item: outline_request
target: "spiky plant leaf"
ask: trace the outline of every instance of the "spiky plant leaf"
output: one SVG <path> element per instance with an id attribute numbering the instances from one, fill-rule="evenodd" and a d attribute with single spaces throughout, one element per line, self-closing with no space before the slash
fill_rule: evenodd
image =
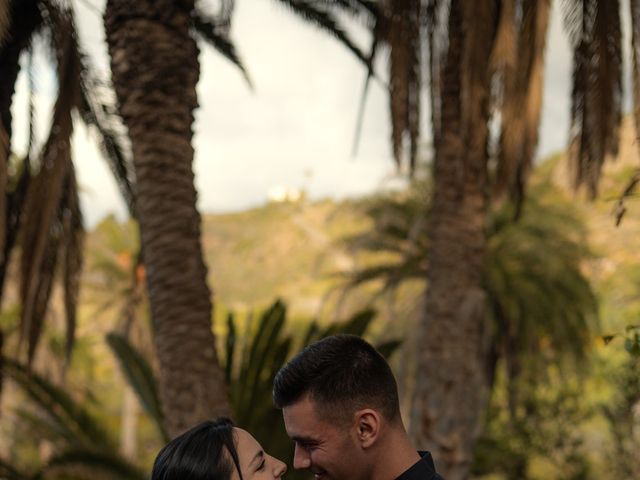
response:
<path id="1" fill-rule="evenodd" d="M 81 480 L 144 480 L 149 476 L 126 460 L 119 456 L 93 450 L 74 449 L 64 452 L 51 458 L 35 477 L 43 480 L 50 479 L 66 480 L 70 478 Z"/>
<path id="2" fill-rule="evenodd" d="M 154 422 L 161 436 L 166 442 L 169 438 L 163 424 L 163 414 L 156 381 L 153 371 L 147 360 L 132 346 L 124 336 L 112 332 L 107 335 L 107 342 L 117 360 L 129 386 L 133 389 L 144 410 Z"/>
<path id="3" fill-rule="evenodd" d="M 328 6 L 312 0 L 279 0 L 279 2 L 286 6 L 302 18 L 312 23 L 335 38 L 350 51 L 367 67 L 368 61 L 367 57 L 346 32 Z"/>
<path id="4" fill-rule="evenodd" d="M 58 65 L 59 91 L 55 105 L 51 131 L 41 156 L 40 169 L 27 194 L 22 230 L 23 246 L 21 261 L 21 297 L 23 308 L 21 319 L 21 338 L 28 339 L 28 364 L 32 361 L 39 338 L 45 311 L 48 303 L 56 261 L 56 255 L 61 235 L 59 222 L 65 183 L 73 173 L 71 166 L 70 136 L 73 130 L 71 112 L 78 104 L 80 99 L 79 76 L 80 66 L 76 55 L 77 45 L 69 13 L 52 8 L 48 15 L 61 17 L 57 23 L 59 27 L 54 36 Z"/>
<path id="5" fill-rule="evenodd" d="M 124 128 L 121 118 L 117 115 L 117 111 L 113 97 L 112 87 L 104 82 L 100 82 L 92 73 L 92 69 L 85 58 L 81 55 L 82 73 L 82 96 L 79 110 L 83 120 L 87 126 L 94 129 L 97 134 L 97 141 L 104 158 L 108 162 L 126 205 L 132 218 L 136 218 L 133 185 L 132 162 L 130 148 L 124 133 Z"/>
<path id="6" fill-rule="evenodd" d="M 28 370 L 26 366 L 4 357 L 4 371 L 7 377 L 14 381 L 34 403 L 46 420 L 61 433 L 65 439 L 66 444 L 93 449 L 104 452 L 114 452 L 115 448 L 112 440 L 100 424 L 87 410 L 72 399 L 65 391 L 54 385 L 38 374 Z"/>
<path id="7" fill-rule="evenodd" d="M 192 20 L 194 28 L 199 35 L 219 52 L 223 56 L 240 70 L 249 87 L 253 90 L 253 84 L 248 72 L 240 58 L 234 45 L 228 37 L 227 33 L 218 28 L 214 20 L 205 16 L 202 12 L 196 10 L 192 15 Z"/>
<path id="8" fill-rule="evenodd" d="M 33 478 L 29 475 L 21 472 L 7 461 L 0 459 L 0 477 L 4 480 L 30 480 Z"/>

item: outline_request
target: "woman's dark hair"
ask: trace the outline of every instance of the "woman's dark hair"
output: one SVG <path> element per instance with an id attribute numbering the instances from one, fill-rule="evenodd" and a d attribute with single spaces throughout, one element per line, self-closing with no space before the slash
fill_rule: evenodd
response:
<path id="1" fill-rule="evenodd" d="M 242 480 L 233 429 L 233 423 L 227 418 L 220 418 L 214 421 L 206 421 L 194 427 L 170 442 L 159 452 L 154 463 L 151 480 L 230 480 L 234 466 Z"/>

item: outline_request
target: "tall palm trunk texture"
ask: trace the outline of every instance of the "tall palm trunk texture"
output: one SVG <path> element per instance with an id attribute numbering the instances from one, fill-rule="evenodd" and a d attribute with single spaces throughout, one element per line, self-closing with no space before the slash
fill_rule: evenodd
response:
<path id="1" fill-rule="evenodd" d="M 200 238 L 200 217 L 196 207 L 196 193 L 194 188 L 192 135 L 193 111 L 197 106 L 196 85 L 199 75 L 198 48 L 189 31 L 189 17 L 194 1 L 156 0 L 108 0 L 104 17 L 114 84 L 123 118 L 131 138 L 136 180 L 136 211 L 139 219 L 159 367 L 159 384 L 167 431 L 172 438 L 198 421 L 231 413 L 223 373 L 218 365 L 211 325 L 211 293 L 207 285 Z"/>
<path id="2" fill-rule="evenodd" d="M 430 230 L 430 253 L 427 277 L 428 283 L 423 320 L 418 324 L 420 348 L 412 427 L 417 444 L 433 453 L 440 473 L 448 480 L 460 480 L 468 477 L 475 440 L 479 433 L 488 390 L 484 341 L 486 295 L 482 283 L 486 239 L 485 224 L 487 216 L 487 127 L 489 98 L 486 60 L 489 56 L 492 38 L 489 17 L 485 2 L 452 1 L 449 20 L 449 44 L 441 80 L 441 134 L 435 146 L 434 183 Z"/>

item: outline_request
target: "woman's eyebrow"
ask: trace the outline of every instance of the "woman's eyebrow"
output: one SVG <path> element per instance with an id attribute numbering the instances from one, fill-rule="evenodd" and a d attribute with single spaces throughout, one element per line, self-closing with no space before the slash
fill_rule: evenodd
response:
<path id="1" fill-rule="evenodd" d="M 259 458 L 261 460 L 264 456 L 264 452 L 261 450 L 257 452 L 249 464 L 249 466 L 253 465 Z"/>

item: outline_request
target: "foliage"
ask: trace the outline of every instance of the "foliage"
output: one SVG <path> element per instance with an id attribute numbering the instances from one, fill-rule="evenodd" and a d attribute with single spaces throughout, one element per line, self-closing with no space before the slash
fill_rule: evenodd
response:
<path id="1" fill-rule="evenodd" d="M 291 443 L 284 429 L 281 412 L 274 407 L 271 395 L 273 380 L 278 370 L 293 353 L 311 343 L 329 335 L 347 333 L 361 336 L 365 335 L 375 315 L 375 311 L 367 310 L 357 313 L 345 321 L 333 323 L 323 327 L 316 321 L 312 321 L 300 337 L 286 331 L 286 305 L 278 300 L 255 319 L 248 315 L 244 334 L 239 333 L 239 325 L 234 314 L 230 313 L 227 319 L 227 334 L 221 354 L 231 398 L 237 424 L 248 431 L 273 455 L 284 460 L 291 466 L 293 458 Z M 395 351 L 401 342 L 395 340 L 390 340 L 375 346 L 386 358 Z M 291 471 L 288 476 L 297 475 Z"/>
<path id="2" fill-rule="evenodd" d="M 322 326 L 318 321 L 311 321 L 304 331 L 297 334 L 287 331 L 287 310 L 285 304 L 278 300 L 256 318 L 248 317 L 243 327 L 232 312 L 227 319 L 227 334 L 222 340 L 224 347 L 220 352 L 237 424 L 252 433 L 270 453 L 291 463 L 293 454 L 290 441 L 285 432 L 280 411 L 273 407 L 271 393 L 273 380 L 278 370 L 297 349 L 329 335 L 343 333 L 364 336 L 375 316 L 375 311 L 368 310 L 357 313 L 345 321 Z M 37 432 L 41 438 L 50 440 L 56 447 L 56 453 L 42 468 L 42 472 L 69 472 L 71 468 L 83 480 L 98 472 L 118 478 L 143 478 L 137 468 L 121 457 L 107 429 L 96 416 L 62 389 L 13 361 L 6 358 L 6 373 L 25 392 L 36 409 L 21 409 L 20 418 L 29 424 L 32 432 Z M 161 442 L 169 441 L 163 426 L 161 405 L 157 391 L 157 380 L 147 359 L 121 335 L 112 333 L 107 336 L 107 341 L 121 368 L 128 386 L 133 389 L 145 412 L 155 425 Z M 401 344 L 396 340 L 389 340 L 375 346 L 388 358 Z M 9 463 L 0 463 L 0 474 L 5 469 L 9 478 L 32 478 L 28 476 L 21 477 L 19 471 Z"/>
<path id="3" fill-rule="evenodd" d="M 614 475 L 620 478 L 638 478 L 640 474 L 640 459 L 637 454 L 640 449 L 640 420 L 638 412 L 640 405 L 640 356 L 628 356 L 622 365 L 614 370 L 610 377 L 615 388 L 615 392 L 611 401 L 601 404 L 601 409 L 606 419 L 612 435 L 613 442 L 607 453 L 610 457 Z"/>
<path id="4" fill-rule="evenodd" d="M 578 480 L 589 478 L 589 466 L 586 449 L 579 428 L 592 414 L 584 405 L 582 387 L 557 376 L 546 384 L 534 383 L 528 384 L 526 379 L 520 379 L 524 391 L 516 412 L 511 413 L 505 395 L 493 394 L 487 416 L 486 427 L 478 442 L 474 455 L 473 474 L 481 478 L 485 475 L 497 475 L 506 480 L 520 480 L 550 478 Z M 535 473 L 534 463 L 541 472 Z"/>
<path id="5" fill-rule="evenodd" d="M 624 340 L 624 348 L 631 356 L 640 357 L 640 325 L 628 325 L 625 329 L 624 333 L 619 333 L 602 336 L 605 344 L 608 344 L 619 336 Z"/>
<path id="6" fill-rule="evenodd" d="M 11 478 L 66 478 L 70 475 L 80 480 L 94 480 L 97 472 L 101 475 L 97 478 L 140 480 L 147 477 L 128 461 L 120 456 L 116 447 L 116 441 L 112 438 L 103 424 L 85 407 L 61 388 L 56 386 L 34 372 L 28 371 L 26 367 L 10 359 L 4 358 L 4 367 L 6 375 L 18 385 L 31 401 L 34 409 L 28 405 L 19 409 L 19 417 L 29 425 L 33 436 L 50 442 L 54 449 L 53 455 L 42 466 L 27 473 L 22 473 L 4 460 L 0 461 L 0 474 L 5 472 Z"/>
<path id="7" fill-rule="evenodd" d="M 597 299 L 582 266 L 592 256 L 586 246 L 586 230 L 576 211 L 555 187 L 544 178 L 532 185 L 532 193 L 523 205 L 520 220 L 514 221 L 514 205 L 506 203 L 492 212 L 487 229 L 488 242 L 484 278 L 492 322 L 491 340 L 487 361 L 491 378 L 499 360 L 506 362 L 508 376 L 514 380 L 524 370 L 544 372 L 544 365 L 564 358 L 583 359 L 590 342 L 590 333 L 597 323 Z M 428 269 L 429 247 L 428 237 L 429 219 L 424 213 L 424 201 L 430 188 L 428 180 L 418 179 L 409 190 L 372 199 L 364 205 L 365 213 L 371 218 L 373 229 L 345 238 L 346 245 L 368 261 L 356 271 L 343 274 L 347 291 L 378 279 L 383 281 L 379 293 L 396 289 L 409 279 L 424 280 Z"/>

